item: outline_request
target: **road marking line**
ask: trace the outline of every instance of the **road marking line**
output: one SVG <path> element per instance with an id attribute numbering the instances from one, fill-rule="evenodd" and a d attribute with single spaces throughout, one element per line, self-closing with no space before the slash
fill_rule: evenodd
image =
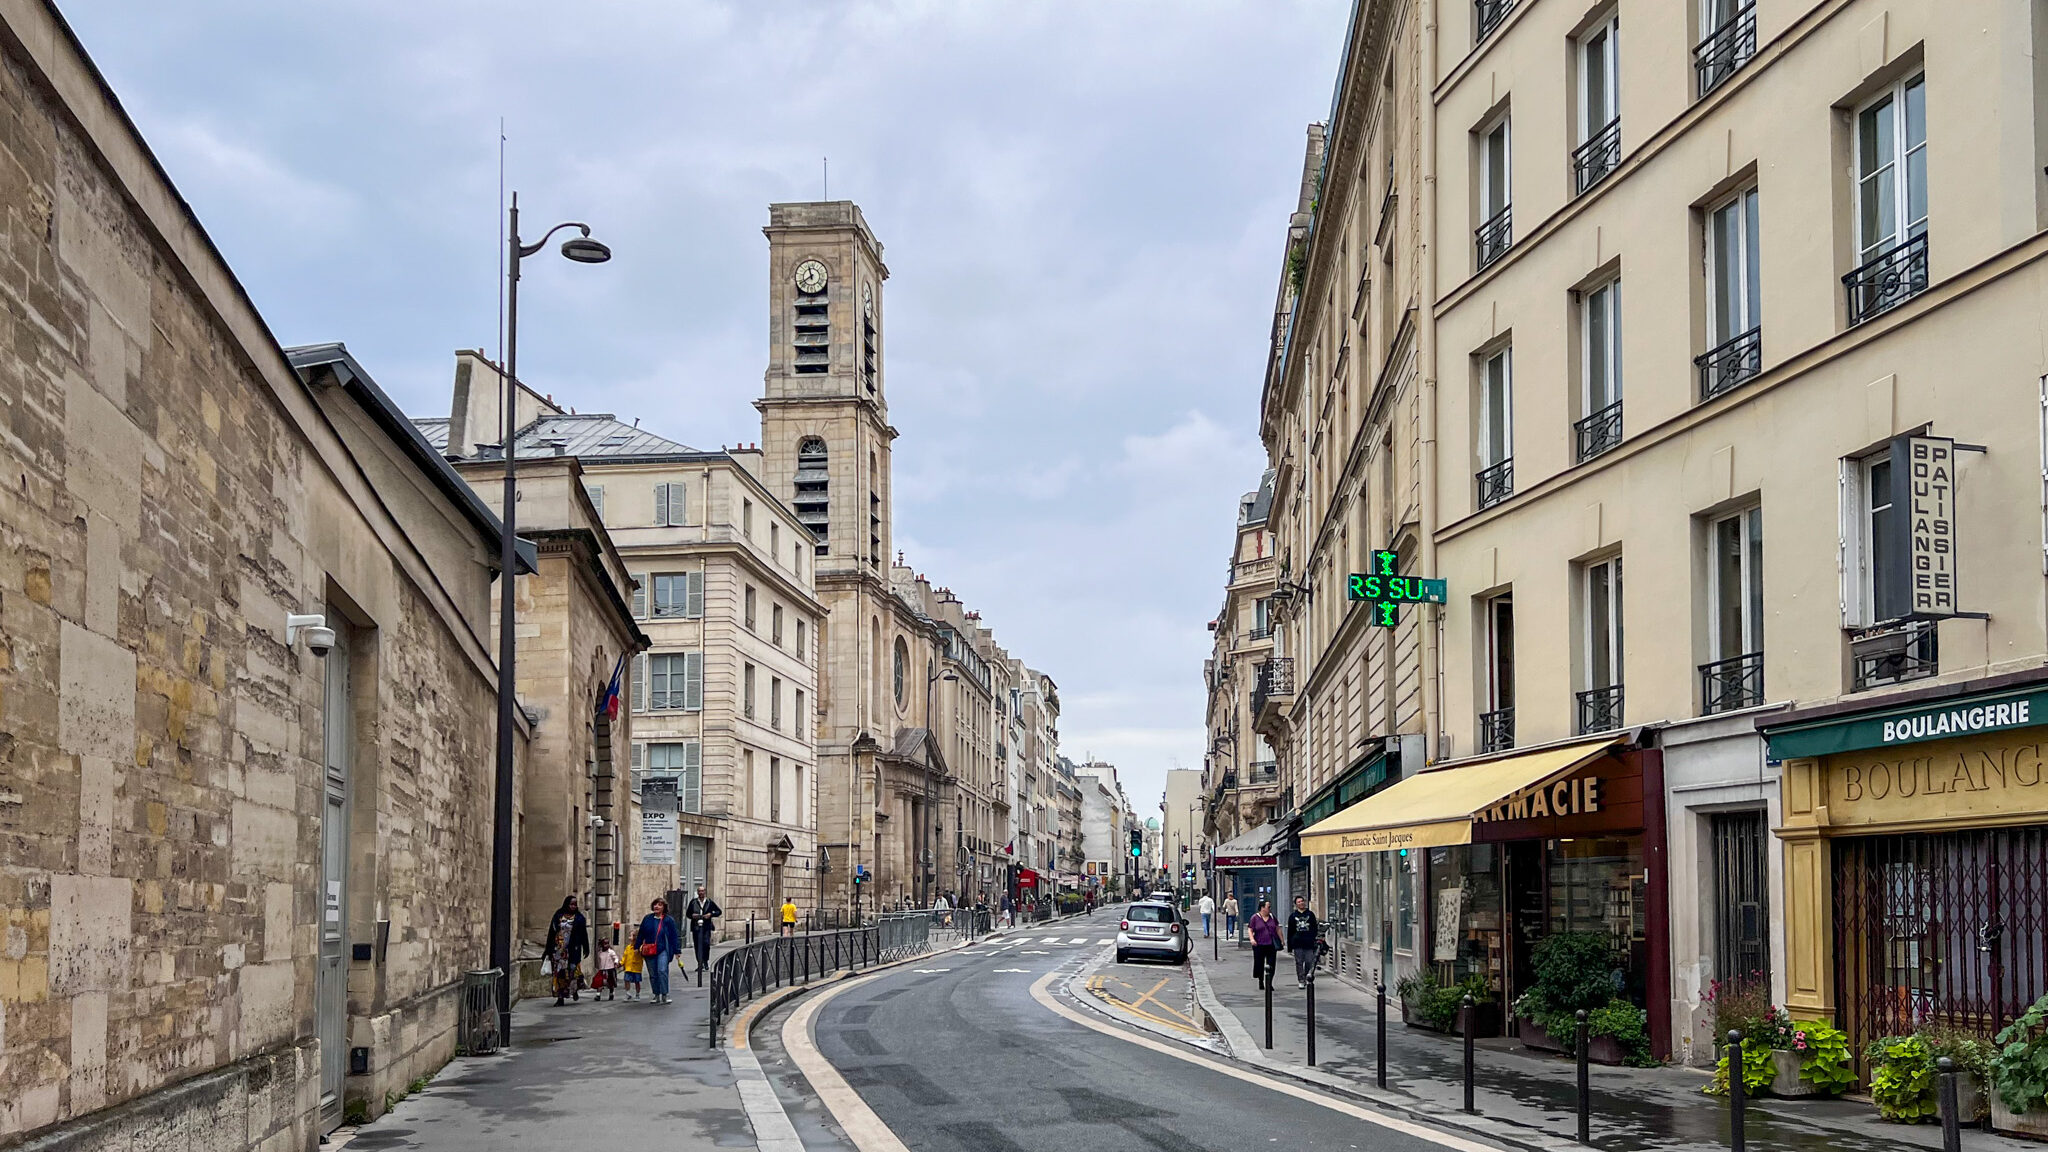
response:
<path id="1" fill-rule="evenodd" d="M 996 974 L 1015 973 L 1028 973 L 1030 970 L 1019 968 L 1011 968 L 1007 969 L 1001 969 L 993 970 Z"/>
<path id="2" fill-rule="evenodd" d="M 926 974 L 947 973 L 952 970 L 949 968 L 942 968 L 938 969 L 912 969 L 913 973 Z"/>
<path id="3" fill-rule="evenodd" d="M 1083 937 L 1081 938 L 1072 938 L 1067 942 L 1071 945 L 1082 945 L 1087 943 L 1087 938 Z"/>
<path id="4" fill-rule="evenodd" d="M 1050 944 L 1057 944 L 1061 943 L 1060 938 L 1054 937 L 1041 938 L 1041 943 Z"/>
<path id="5" fill-rule="evenodd" d="M 1025 950 L 1020 953 L 1022 955 L 1049 955 L 1050 953 L 1044 950 Z"/>
<path id="6" fill-rule="evenodd" d="M 1106 938 L 1097 941 L 1097 945 L 1108 945 L 1113 943 L 1113 939 Z"/>
<path id="7" fill-rule="evenodd" d="M 839 1125 L 860 1152 L 910 1152 L 903 1143 L 822 1055 L 811 1040 L 811 1023 L 824 1005 L 863 979 L 846 983 L 804 1004 L 786 1021 L 781 1035 L 785 1049 Z"/>
<path id="8" fill-rule="evenodd" d="M 1423 1125 L 1390 1116 L 1292 1084 L 1223 1064 L 1166 1042 L 1150 1039 L 1093 1019 L 1057 1001 L 1046 989 L 1058 973 L 1050 973 L 1031 984 L 1030 993 L 1042 1006 L 1071 1021 L 1098 1032 L 1245 1082 L 1255 1084 L 1381 1127 L 1462 1152 L 1497 1152 L 1487 1144 L 1433 1130 Z M 878 1149 L 872 1150 L 862 1147 L 862 1152 L 882 1152 Z M 790 1042 L 785 1028 L 785 1046 Z"/>

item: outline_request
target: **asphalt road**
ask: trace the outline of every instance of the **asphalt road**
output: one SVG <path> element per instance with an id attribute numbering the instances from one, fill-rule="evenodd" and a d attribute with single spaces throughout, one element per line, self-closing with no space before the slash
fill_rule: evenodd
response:
<path id="1" fill-rule="evenodd" d="M 851 987 L 826 1003 L 815 1018 L 811 1037 L 821 1053 L 906 1147 L 923 1152 L 1244 1152 L 1265 1147 L 1440 1152 L 1440 1144 L 1329 1109 L 1275 1088 L 1102 1033 L 1054 1013 L 1031 996 L 1032 984 L 1056 969 L 1055 992 L 1115 935 L 1116 920 L 1107 911 L 1024 937 L 1008 937 L 914 963 Z M 1110 967 L 1135 982 L 1178 972 L 1170 965 L 1143 963 Z"/>

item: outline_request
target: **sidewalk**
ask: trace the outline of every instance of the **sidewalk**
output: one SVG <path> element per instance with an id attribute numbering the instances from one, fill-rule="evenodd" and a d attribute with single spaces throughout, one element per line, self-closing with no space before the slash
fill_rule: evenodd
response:
<path id="1" fill-rule="evenodd" d="M 1531 1052 L 1506 1038 L 1475 1042 L 1475 1117 L 1462 1114 L 1463 1049 L 1461 1039 L 1404 1026 L 1390 988 L 1387 1093 L 1376 1088 L 1376 1002 L 1374 994 L 1325 974 L 1316 987 L 1317 1065 L 1306 1066 L 1305 994 L 1292 983 L 1292 961 L 1283 954 L 1273 1004 L 1274 1049 L 1264 1052 L 1264 994 L 1254 987 L 1248 947 L 1240 952 L 1226 939 L 1219 960 L 1211 960 L 1212 942 L 1198 937 L 1194 958 L 1198 999 L 1227 1038 L 1234 1056 L 1381 1101 L 1419 1116 L 1529 1148 L 1576 1148 L 1575 1065 L 1568 1059 Z M 1609 1068 L 1595 1065 L 1590 1072 L 1593 1146 L 1618 1152 L 1651 1148 L 1703 1152 L 1729 1147 L 1728 1102 L 1701 1092 L 1708 1079 L 1699 1070 Z M 1838 1100 L 1792 1101 L 1768 1098 L 1750 1102 L 1745 1129 L 1750 1148 L 1810 1152 L 1918 1152 L 1942 1147 L 1939 1126 L 1883 1123 L 1870 1105 Z M 1966 1128 L 1963 1145 L 1970 1152 L 2038 1152 L 2038 1145 Z"/>

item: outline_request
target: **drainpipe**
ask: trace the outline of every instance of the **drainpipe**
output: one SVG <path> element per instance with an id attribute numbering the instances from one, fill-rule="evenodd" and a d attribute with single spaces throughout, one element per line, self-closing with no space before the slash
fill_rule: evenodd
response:
<path id="1" fill-rule="evenodd" d="M 1439 574 L 1435 532 L 1438 521 L 1438 367 L 1434 307 L 1437 297 L 1437 264 L 1434 243 L 1437 225 L 1437 160 L 1436 111 L 1430 82 L 1439 49 L 1438 0 L 1423 0 L 1423 55 L 1417 70 L 1417 99 L 1421 114 L 1418 148 L 1421 169 L 1418 193 L 1418 260 L 1420 273 L 1418 343 L 1421 392 L 1421 461 L 1420 556 L 1423 576 L 1433 578 Z M 1422 684 L 1426 763 L 1441 758 L 1443 728 L 1441 643 L 1446 605 L 1429 605 L 1422 648 Z"/>

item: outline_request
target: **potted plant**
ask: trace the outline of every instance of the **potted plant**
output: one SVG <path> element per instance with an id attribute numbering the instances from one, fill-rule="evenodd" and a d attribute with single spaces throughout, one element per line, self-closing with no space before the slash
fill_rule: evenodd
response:
<path id="1" fill-rule="evenodd" d="M 2048 1138 L 2048 996 L 2044 996 L 1997 1035 L 1990 1063 L 1994 1090 L 1991 1095 L 1993 1126 L 2000 1130 Z"/>
<path id="2" fill-rule="evenodd" d="M 1821 1021 L 1788 1022 L 1780 1030 L 1776 1042 L 1785 1046 L 1772 1048 L 1774 1076 L 1769 1090 L 1775 1095 L 1789 1097 L 1837 1094 L 1847 1089 L 1855 1080 L 1847 1034 Z"/>
<path id="3" fill-rule="evenodd" d="M 1406 1025 L 1442 1032 L 1459 1033 L 1462 1026 L 1460 1016 L 1467 995 L 1474 1001 L 1473 1026 L 1475 1036 L 1490 1036 L 1499 1034 L 1499 1010 L 1492 987 L 1484 976 L 1475 973 L 1454 984 L 1445 984 L 1430 972 L 1415 972 L 1398 982 L 1396 988 L 1401 1000 L 1403 1021 Z"/>
<path id="4" fill-rule="evenodd" d="M 1957 1093 L 1958 1111 L 1962 1124 L 1976 1124 L 1989 1117 L 1990 1109 L 1987 1087 L 1991 1081 L 1991 1064 L 1995 1050 L 1991 1043 L 1978 1037 L 1938 1026 L 1929 1026 L 1915 1033 L 1928 1048 L 1930 1060 L 1935 1062 L 1944 1057 L 1949 1058 L 1958 1070 Z"/>
<path id="5" fill-rule="evenodd" d="M 1614 999 L 1617 986 L 1612 948 L 1607 936 L 1595 933 L 1567 932 L 1552 935 L 1537 943 L 1531 955 L 1534 979 L 1530 988 L 1515 1001 L 1514 1009 L 1519 1021 L 1518 1034 L 1526 1046 L 1549 1051 L 1569 1051 L 1575 1043 L 1575 1014 L 1582 1009 L 1590 1013 L 1606 1008 Z"/>
<path id="6" fill-rule="evenodd" d="M 1865 1058 L 1870 1066 L 1869 1083 L 1872 1098 L 1884 1120 L 1903 1123 L 1933 1122 L 1939 1119 L 1938 1081 L 1933 1054 L 1924 1038 L 1918 1036 L 1893 1036 L 1873 1041 L 1866 1047 Z"/>

